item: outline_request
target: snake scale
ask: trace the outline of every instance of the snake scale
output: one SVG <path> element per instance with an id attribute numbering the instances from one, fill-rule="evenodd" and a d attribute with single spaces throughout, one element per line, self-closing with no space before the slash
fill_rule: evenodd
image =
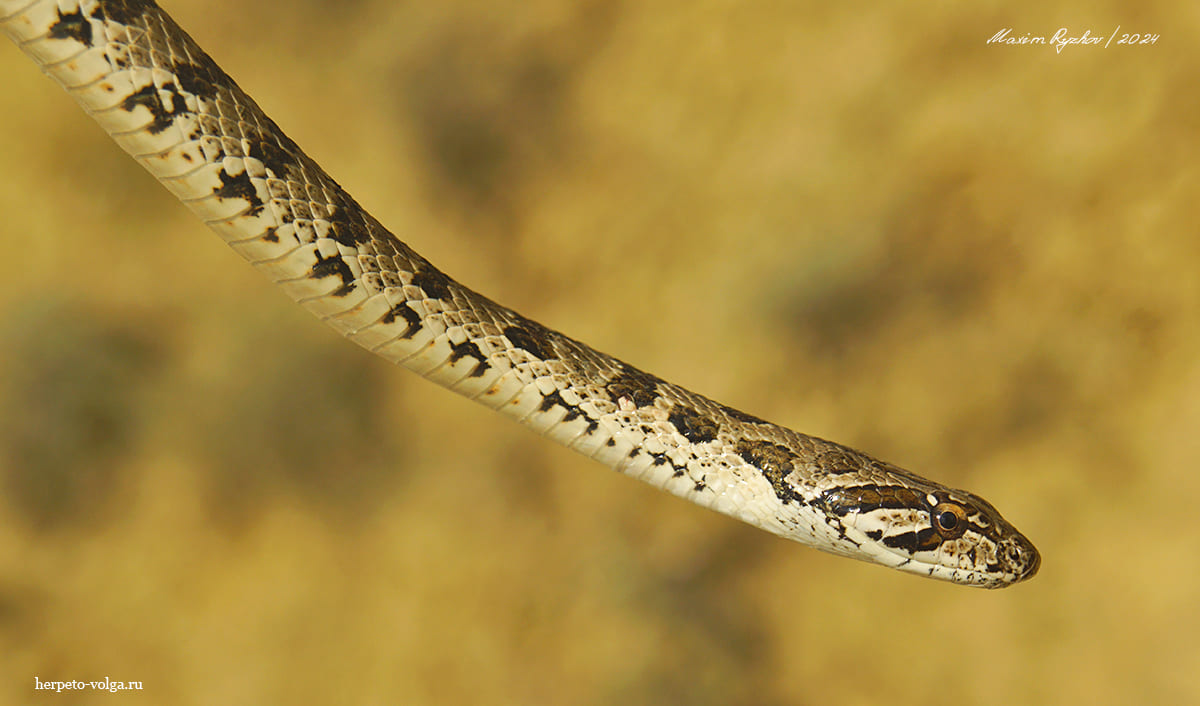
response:
<path id="1" fill-rule="evenodd" d="M 362 347 L 513 418 L 537 432 L 632 477 L 775 534 L 826 551 L 956 583 L 993 588 L 1010 585 L 1035 575 L 1041 561 L 1037 550 L 986 501 L 970 493 L 948 488 L 846 447 L 786 429 L 705 398 L 609 356 L 504 307 L 451 279 L 387 230 L 301 150 L 163 10 L 149 0 L 0 0 L 0 27 L 42 70 L 61 84 L 110 136 L 234 249 L 309 311 Z"/>

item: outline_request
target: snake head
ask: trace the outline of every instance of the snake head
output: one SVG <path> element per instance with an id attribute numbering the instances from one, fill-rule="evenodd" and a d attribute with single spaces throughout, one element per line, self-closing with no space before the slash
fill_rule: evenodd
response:
<path id="1" fill-rule="evenodd" d="M 820 498 L 828 516 L 841 525 L 836 528 L 844 539 L 856 545 L 865 558 L 906 571 L 948 581 L 987 588 L 999 588 L 1028 579 L 1037 573 L 1041 558 L 1033 544 L 1003 518 L 990 503 L 973 494 L 940 486 L 893 467 L 887 473 L 861 485 L 846 485 L 827 489 Z"/>

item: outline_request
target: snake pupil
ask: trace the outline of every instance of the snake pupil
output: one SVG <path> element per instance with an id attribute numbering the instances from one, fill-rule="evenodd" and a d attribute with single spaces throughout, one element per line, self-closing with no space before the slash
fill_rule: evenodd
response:
<path id="1" fill-rule="evenodd" d="M 945 511 L 938 515 L 938 522 L 941 527 L 946 530 L 952 530 L 956 527 L 958 520 L 957 516 L 953 513 L 949 511 Z"/>

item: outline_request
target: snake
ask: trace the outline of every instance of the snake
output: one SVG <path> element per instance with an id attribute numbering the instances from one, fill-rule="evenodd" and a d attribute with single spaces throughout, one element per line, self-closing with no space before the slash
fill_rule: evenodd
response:
<path id="1" fill-rule="evenodd" d="M 491 300 L 443 273 L 377 221 L 287 135 L 157 4 L 148 0 L 0 0 L 0 29 L 49 76 L 59 83 L 112 139 L 236 251 L 298 303 L 353 342 L 432 381 L 506 415 L 543 436 L 653 486 L 802 545 L 936 579 L 985 588 L 1006 587 L 1034 576 L 1042 562 L 1035 546 L 982 497 L 937 483 L 848 447 L 791 430 L 714 401 L 608 355 Z"/>

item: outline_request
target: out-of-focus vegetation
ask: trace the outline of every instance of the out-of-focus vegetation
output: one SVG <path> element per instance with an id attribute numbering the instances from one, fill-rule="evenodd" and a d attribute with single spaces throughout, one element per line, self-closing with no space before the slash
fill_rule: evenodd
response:
<path id="1" fill-rule="evenodd" d="M 0 459 L 0 703 L 42 703 L 34 678 L 141 680 L 146 688 L 122 703 L 688 704 L 1063 704 L 1191 703 L 1200 699 L 1200 524 L 1191 513 L 1200 488 L 1200 240 L 1196 231 L 1200 186 L 1199 11 L 1188 3 L 850 6 L 693 0 L 674 2 L 213 3 L 173 0 L 166 7 L 267 110 L 385 223 L 450 274 L 529 315 L 663 376 L 760 416 L 863 449 L 993 500 L 1044 552 L 1040 576 L 1008 591 L 986 592 L 930 582 L 802 549 L 627 480 L 354 348 L 296 308 L 197 223 L 9 45 L 0 52 Z M 1155 46 L 988 46 L 994 33 L 1113 32 L 1160 33 Z"/>

